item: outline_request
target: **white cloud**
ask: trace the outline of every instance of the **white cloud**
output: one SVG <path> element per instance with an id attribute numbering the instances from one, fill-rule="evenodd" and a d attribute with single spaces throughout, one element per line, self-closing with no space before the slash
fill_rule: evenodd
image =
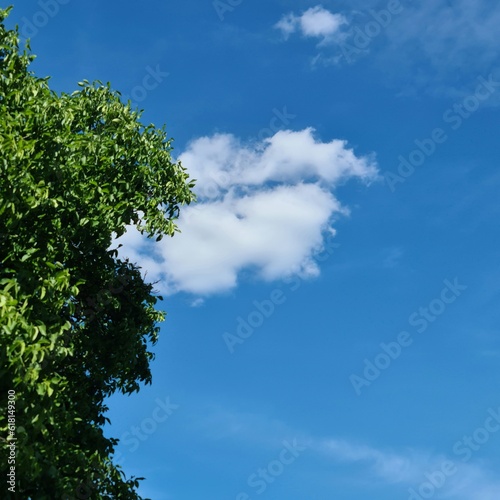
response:
<path id="1" fill-rule="evenodd" d="M 292 13 L 283 16 L 278 23 L 275 24 L 275 28 L 280 30 L 285 38 L 287 38 L 293 33 L 297 31 L 300 27 L 300 18 Z"/>
<path id="2" fill-rule="evenodd" d="M 274 136 L 256 144 L 244 146 L 232 134 L 218 134 L 211 137 L 202 137 L 192 142 L 180 157 L 183 164 L 188 167 L 191 176 L 198 180 L 198 193 L 204 198 L 215 198 L 235 185 L 258 186 L 268 182 L 280 182 L 293 183 L 299 180 L 312 181 L 320 180 L 330 184 L 335 184 L 350 177 L 358 177 L 364 180 L 372 180 L 376 174 L 376 168 L 373 159 L 368 157 L 358 158 L 344 140 L 333 140 L 327 143 L 320 142 L 315 139 L 313 128 L 307 128 L 301 131 L 282 130 L 277 132 Z"/>
<path id="3" fill-rule="evenodd" d="M 399 483 L 406 483 L 411 484 L 422 480 L 423 476 L 423 469 L 425 465 L 430 466 L 433 461 L 439 464 L 439 459 L 433 459 L 427 456 L 413 452 L 409 452 L 405 455 L 378 449 L 363 445 L 357 444 L 343 440 L 333 439 L 325 439 L 315 441 L 315 450 L 337 461 L 349 463 L 362 463 L 369 468 L 373 477 L 377 477 L 390 484 Z"/>
<path id="4" fill-rule="evenodd" d="M 468 63 L 479 63 L 488 61 L 499 54 L 497 34 L 500 20 L 500 9 L 496 3 L 485 0 L 457 0 L 452 3 L 446 0 L 427 0 L 417 4 L 406 7 L 407 11 L 390 30 L 391 38 L 404 52 L 410 51 L 424 55 L 433 65 L 435 69 L 461 66 Z M 479 61 L 474 60 L 479 57 Z"/>
<path id="5" fill-rule="evenodd" d="M 330 39 L 339 32 L 342 25 L 347 23 L 346 18 L 340 14 L 335 14 L 325 9 L 320 4 L 307 10 L 298 16 L 293 13 L 285 14 L 275 26 L 275 28 L 279 29 L 286 38 L 293 33 L 300 31 L 303 36 L 316 38 L 320 38 L 324 41 Z"/>
<path id="6" fill-rule="evenodd" d="M 281 421 L 267 418 L 261 414 L 236 413 L 212 407 L 198 412 L 202 417 L 197 425 L 205 430 L 209 439 L 229 438 L 239 448 L 243 445 L 249 447 L 270 449 L 276 448 L 283 439 L 296 438 L 299 444 L 305 446 L 308 454 L 315 454 L 323 460 L 326 465 L 331 464 L 331 472 L 339 462 L 353 467 L 343 469 L 343 477 L 348 476 L 362 488 L 387 486 L 404 490 L 404 498 L 408 498 L 410 487 L 418 493 L 422 487 L 422 498 L 448 498 L 456 500 L 497 500 L 500 496 L 500 482 L 487 464 L 480 460 L 473 459 L 463 462 L 463 456 L 449 455 L 413 449 L 406 449 L 397 451 L 373 447 L 348 440 L 323 437 L 315 437 L 293 428 Z M 433 487 L 428 480 L 431 475 L 435 483 L 440 475 L 442 483 L 440 487 Z M 443 469 L 443 464 L 454 463 L 453 473 L 449 473 L 449 466 Z M 441 478 L 439 471 L 448 470 Z M 301 474 L 300 470 L 296 470 L 297 475 Z M 433 488 L 432 495 L 428 492 Z"/>
<path id="7" fill-rule="evenodd" d="M 383 267 L 390 269 L 398 267 L 400 261 L 404 254 L 403 248 L 397 247 L 393 247 L 391 248 L 385 249 L 384 254 L 385 252 L 385 257 L 383 260 Z"/>
<path id="8" fill-rule="evenodd" d="M 471 78 L 475 81 L 478 75 L 491 72 L 498 64 L 500 49 L 498 42 L 498 26 L 500 22 L 500 8 L 498 3 L 487 0 L 457 0 L 453 2 L 446 0 L 426 0 L 405 6 L 404 15 L 400 15 L 397 22 L 392 23 L 387 30 L 389 44 L 380 55 L 380 60 L 397 71 L 394 76 L 402 76 L 412 82 L 412 86 L 423 87 L 434 93 L 461 94 L 466 89 Z"/>
<path id="9" fill-rule="evenodd" d="M 451 498 L 457 500 L 495 500 L 500 498 L 500 482 L 490 472 L 489 468 L 480 462 L 464 462 L 456 457 L 411 450 L 398 453 L 357 444 L 343 440 L 324 439 L 314 441 L 311 447 L 337 461 L 352 464 L 359 463 L 365 466 L 364 478 L 368 478 L 368 470 L 373 482 L 380 480 L 389 485 L 394 484 L 401 484 L 409 493 L 410 487 L 420 495 L 420 490 L 427 495 L 432 488 L 434 498 Z M 441 479 L 442 483 L 439 488 L 433 487 L 428 478 L 433 477 L 435 482 L 438 475 Z M 444 464 L 453 464 L 451 469 L 447 465 L 443 470 Z M 447 473 L 443 474 L 444 469 Z"/>
<path id="10" fill-rule="evenodd" d="M 319 5 L 299 15 L 292 13 L 286 15 L 275 25 L 286 38 L 299 31 L 303 36 L 322 38 L 319 48 L 312 57 L 312 66 L 353 63 L 361 57 L 371 53 L 370 61 L 383 71 L 385 78 L 398 85 L 405 84 L 404 94 L 424 89 L 431 94 L 444 95 L 456 98 L 468 93 L 479 75 L 485 76 L 492 72 L 499 79 L 498 63 L 500 58 L 500 47 L 498 43 L 498 26 L 500 22 L 500 7 L 497 2 L 486 0 L 423 0 L 419 2 L 398 2 L 388 11 L 390 1 L 384 4 L 367 2 L 350 5 L 351 10 L 344 15 L 332 13 Z M 499 101 L 496 97 L 487 103 L 496 106 Z"/>
<path id="11" fill-rule="evenodd" d="M 203 298 L 195 298 L 191 303 L 191 307 L 201 307 L 205 302 Z"/>
<path id="12" fill-rule="evenodd" d="M 118 241 L 124 245 L 120 255 L 128 257 L 146 270 L 151 281 L 161 280 L 160 289 L 168 293 L 183 291 L 203 295 L 230 290 L 236 286 L 241 272 L 250 269 L 258 278 L 269 281 L 297 273 L 307 277 L 320 273 L 312 257 L 314 251 L 321 248 L 325 232 L 335 233 L 331 225 L 333 216 L 348 213 L 331 191 L 340 183 L 354 177 L 369 182 L 377 177 L 377 169 L 373 157 L 357 157 L 344 141 L 321 142 L 313 136 L 313 128 L 300 131 L 280 131 L 270 138 L 254 144 L 244 145 L 229 133 L 199 138 L 190 143 L 179 159 L 197 181 L 198 204 L 182 208 L 179 223 L 182 233 L 153 245 L 145 243 L 135 229 L 131 229 Z"/>

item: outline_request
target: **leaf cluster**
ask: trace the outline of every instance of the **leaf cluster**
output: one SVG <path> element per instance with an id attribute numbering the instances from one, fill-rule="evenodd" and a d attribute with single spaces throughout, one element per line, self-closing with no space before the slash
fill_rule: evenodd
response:
<path id="1" fill-rule="evenodd" d="M 134 264 L 119 259 L 116 250 L 109 250 L 114 237 L 122 235 L 131 224 L 154 239 L 175 235 L 180 206 L 193 201 L 192 184 L 182 164 L 171 160 L 171 142 L 163 129 L 141 124 L 141 114 L 122 102 L 119 93 L 100 83 L 80 82 L 77 92 L 57 94 L 49 88 L 49 79 L 37 77 L 29 68 L 33 55 L 20 49 L 18 31 L 5 29 L 4 21 L 10 9 L 0 11 L 0 436 L 7 436 L 6 391 L 16 390 L 17 488 L 8 498 L 36 499 L 77 498 L 82 487 L 91 493 L 85 498 L 110 498 L 137 499 L 138 479 L 126 479 L 121 469 L 111 462 L 116 440 L 105 437 L 101 426 L 107 421 L 105 399 L 118 390 L 128 395 L 152 380 L 149 365 L 164 313 L 155 308 L 158 298 Z M 1 453 L 6 456 L 7 441 L 3 439 Z"/>

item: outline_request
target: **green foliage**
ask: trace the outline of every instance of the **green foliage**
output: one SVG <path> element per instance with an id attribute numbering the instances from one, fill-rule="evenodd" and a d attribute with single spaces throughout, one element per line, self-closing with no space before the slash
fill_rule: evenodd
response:
<path id="1" fill-rule="evenodd" d="M 80 89 L 70 95 L 51 92 L 47 79 L 38 78 L 28 69 L 33 56 L 19 49 L 18 31 L 4 28 L 8 10 L 0 10 L 0 430 L 1 476 L 6 478 L 7 432 L 7 390 L 16 390 L 16 493 L 9 493 L 2 478 L 2 498 L 44 500 L 65 498 L 138 499 L 136 478 L 127 480 L 119 467 L 111 463 L 116 440 L 104 437 L 105 399 L 117 390 L 128 395 L 151 381 L 149 363 L 153 356 L 149 349 L 157 341 L 159 321 L 165 316 L 155 308 L 158 298 L 133 264 L 119 259 L 116 251 L 109 250 L 113 237 L 122 235 L 131 223 L 151 237 L 174 236 L 180 206 L 193 200 L 192 185 L 182 165 L 171 161 L 171 145 L 164 130 L 140 124 L 140 114 L 121 102 L 120 95 L 102 84 L 79 83 Z"/>

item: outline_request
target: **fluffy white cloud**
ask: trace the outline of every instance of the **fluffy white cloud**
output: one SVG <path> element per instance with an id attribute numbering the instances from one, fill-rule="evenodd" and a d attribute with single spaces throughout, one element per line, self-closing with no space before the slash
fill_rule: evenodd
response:
<path id="1" fill-rule="evenodd" d="M 279 131 L 272 137 L 256 144 L 244 146 L 232 134 L 218 134 L 211 137 L 202 137 L 192 142 L 180 157 L 183 164 L 188 167 L 191 176 L 198 180 L 197 193 L 204 198 L 215 198 L 235 186 L 258 186 L 268 182 L 278 182 L 293 183 L 299 181 L 323 181 L 331 185 L 350 177 L 358 177 L 364 180 L 372 180 L 376 174 L 375 162 L 369 157 L 358 158 L 344 140 L 334 140 L 328 143 L 319 142 L 314 137 L 312 128 L 307 128 L 301 131 L 293 131 L 287 130 Z"/>
<path id="2" fill-rule="evenodd" d="M 312 258 L 313 252 L 321 248 L 325 232 L 334 233 L 331 223 L 335 214 L 341 215 L 347 212 L 331 192 L 337 184 L 353 177 L 369 182 L 377 177 L 377 169 L 373 157 L 357 157 L 344 141 L 336 140 L 325 143 L 316 139 L 311 128 L 300 131 L 281 131 L 261 142 L 244 145 L 229 133 L 199 138 L 190 143 L 180 159 L 197 182 L 198 204 L 183 208 L 179 222 L 182 233 L 153 245 L 146 241 L 132 228 L 118 241 L 124 245 L 121 253 L 147 270 L 150 281 L 161 280 L 160 287 L 164 292 L 185 291 L 201 295 L 228 290 L 236 286 L 240 272 L 248 269 L 263 280 L 272 280 L 296 273 L 306 276 L 316 276 L 319 271 Z"/>
<path id="3" fill-rule="evenodd" d="M 329 39 L 339 32 L 342 25 L 347 23 L 346 18 L 340 14 L 335 14 L 325 9 L 320 4 L 307 10 L 300 15 L 295 15 L 294 13 L 290 13 L 282 17 L 280 21 L 274 27 L 278 29 L 287 37 L 294 32 L 300 31 L 304 36 L 318 38 L 325 40 Z"/>

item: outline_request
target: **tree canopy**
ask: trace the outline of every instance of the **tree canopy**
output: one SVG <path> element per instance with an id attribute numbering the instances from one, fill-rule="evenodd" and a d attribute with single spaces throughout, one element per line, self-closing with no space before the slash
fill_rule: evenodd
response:
<path id="1" fill-rule="evenodd" d="M 48 78 L 39 78 L 28 68 L 34 57 L 28 48 L 21 50 L 17 28 L 9 31 L 4 25 L 10 9 L 0 10 L 0 432 L 2 449 L 1 472 L 4 479 L 10 469 L 5 458 L 16 447 L 14 488 L 2 484 L 2 498 L 43 500 L 65 498 L 138 499 L 138 478 L 127 479 L 121 468 L 112 462 L 116 439 L 104 436 L 106 398 L 117 391 L 128 394 L 138 391 L 141 383 L 151 383 L 150 363 L 164 313 L 155 307 L 159 298 L 134 264 L 119 258 L 117 250 L 110 249 L 114 238 L 123 234 L 131 224 L 150 237 L 174 236 L 180 206 L 193 201 L 193 184 L 183 166 L 171 158 L 172 147 L 164 129 L 141 124 L 141 115 L 107 84 L 80 82 L 78 90 L 70 94 L 51 91 Z M 15 390 L 15 427 L 9 426 L 7 399 Z"/>

